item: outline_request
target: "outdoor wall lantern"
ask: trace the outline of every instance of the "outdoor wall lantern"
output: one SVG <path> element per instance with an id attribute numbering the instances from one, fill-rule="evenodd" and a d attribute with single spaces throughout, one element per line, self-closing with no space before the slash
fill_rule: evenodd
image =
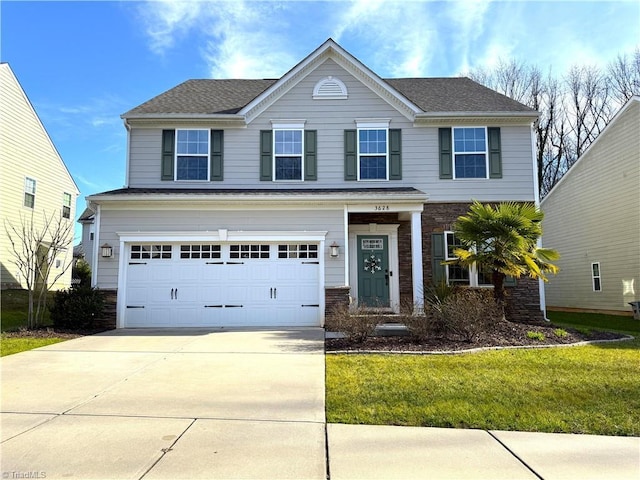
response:
<path id="1" fill-rule="evenodd" d="M 330 246 L 330 256 L 333 258 L 337 258 L 339 255 L 339 245 L 334 241 Z"/>
<path id="2" fill-rule="evenodd" d="M 105 244 L 101 246 L 101 256 L 105 258 L 109 258 L 112 257 L 113 251 L 112 247 L 109 244 L 105 243 Z"/>

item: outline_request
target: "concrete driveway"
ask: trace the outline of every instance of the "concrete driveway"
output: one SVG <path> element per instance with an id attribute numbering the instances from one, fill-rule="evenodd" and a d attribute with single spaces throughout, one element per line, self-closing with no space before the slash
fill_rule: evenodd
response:
<path id="1" fill-rule="evenodd" d="M 158 479 L 171 478 L 263 478 L 326 479 L 323 329 L 280 330 L 120 330 L 74 340 L 2 358 L 2 478 Z"/>

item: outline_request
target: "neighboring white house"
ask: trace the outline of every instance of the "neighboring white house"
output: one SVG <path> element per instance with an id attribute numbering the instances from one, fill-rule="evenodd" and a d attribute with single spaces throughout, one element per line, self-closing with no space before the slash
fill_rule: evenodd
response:
<path id="1" fill-rule="evenodd" d="M 382 79 L 330 38 L 281 78 L 273 80 L 189 80 L 122 115 L 129 136 L 125 188 L 88 196 L 95 229 L 93 245 L 93 283 L 101 289 L 117 291 L 117 327 L 323 325 L 326 310 L 351 300 L 397 313 L 402 302 L 421 303 L 425 285 L 442 279 L 467 285 L 487 285 L 487 279 L 473 270 L 443 266 L 441 262 L 454 250 L 455 238 L 450 232 L 454 221 L 468 210 L 471 201 L 537 201 L 536 167 L 533 155 L 532 125 L 539 113 L 467 78 L 422 78 Z M 542 318 L 538 282 L 523 278 L 510 291 L 517 316 Z"/>
<path id="2" fill-rule="evenodd" d="M 32 219 L 35 230 L 42 231 L 45 216 L 55 218 L 54 222 L 61 218 L 63 222 L 74 222 L 76 202 L 79 190 L 55 147 L 27 96 L 8 64 L 0 63 L 0 255 L 2 288 L 25 288 L 24 279 L 16 265 L 5 226 L 13 225 L 20 231 L 23 218 L 29 225 Z M 72 261 L 73 250 L 71 244 L 66 253 L 55 259 L 50 278 L 59 273 Z M 53 285 L 53 289 L 68 288 L 71 283 L 71 268 Z M 48 248 L 45 241 L 44 250 Z"/>
<path id="3" fill-rule="evenodd" d="M 559 250 L 561 257 L 557 264 L 561 271 L 546 284 L 546 300 L 549 309 L 577 310 L 628 314 L 632 312 L 629 302 L 640 300 L 640 96 L 630 99 L 587 150 L 542 201 L 542 208 L 545 212 L 543 241 L 546 246 Z"/>

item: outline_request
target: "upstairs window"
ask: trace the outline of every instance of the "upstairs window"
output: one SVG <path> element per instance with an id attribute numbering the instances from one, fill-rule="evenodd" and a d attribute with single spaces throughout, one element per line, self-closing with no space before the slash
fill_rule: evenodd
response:
<path id="1" fill-rule="evenodd" d="M 71 213 L 71 204 L 72 198 L 71 194 L 65 192 L 64 194 L 63 192 L 63 198 L 62 217 L 66 219 L 70 219 Z"/>
<path id="2" fill-rule="evenodd" d="M 453 128 L 440 128 L 438 133 L 439 149 L 439 179 L 502 179 L 501 129 L 497 127 L 455 127 Z"/>
<path id="3" fill-rule="evenodd" d="M 388 152 L 387 148 L 388 142 L 388 129 L 358 129 L 358 148 L 359 180 L 388 180 Z"/>
<path id="4" fill-rule="evenodd" d="M 33 209 L 35 205 L 36 185 L 36 180 L 28 177 L 25 178 L 24 195 L 24 205 L 25 207 Z"/>
<path id="5" fill-rule="evenodd" d="M 454 178 L 487 178 L 487 153 L 486 128 L 453 128 L 454 166 Z"/>
<path id="6" fill-rule="evenodd" d="M 176 149 L 176 180 L 199 181 L 207 181 L 209 178 L 209 130 L 177 130 Z"/>
<path id="7" fill-rule="evenodd" d="M 303 180 L 303 129 L 290 130 L 280 129 L 274 129 L 274 180 Z"/>

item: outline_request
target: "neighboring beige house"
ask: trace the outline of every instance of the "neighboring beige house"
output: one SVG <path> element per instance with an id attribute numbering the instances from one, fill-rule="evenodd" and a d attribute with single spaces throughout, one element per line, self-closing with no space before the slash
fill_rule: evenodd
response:
<path id="1" fill-rule="evenodd" d="M 16 265 L 5 226 L 10 224 L 20 228 L 23 219 L 30 223 L 32 218 L 35 228 L 42 229 L 44 216 L 59 218 L 66 222 L 74 222 L 76 199 L 80 192 L 27 96 L 8 64 L 0 63 L 0 255 L 2 288 L 25 288 L 25 282 Z M 72 246 L 70 245 L 65 255 L 55 259 L 51 275 L 57 275 L 72 259 Z M 54 289 L 67 288 L 71 281 L 71 268 L 54 284 Z"/>
<path id="2" fill-rule="evenodd" d="M 541 206 L 545 213 L 543 242 L 545 246 L 559 250 L 561 257 L 557 264 L 561 269 L 559 274 L 551 278 L 545 288 L 548 309 L 595 311 L 623 314 L 631 313 L 629 302 L 640 300 L 640 97 L 636 96 L 630 99 L 595 141 L 543 200 Z"/>

